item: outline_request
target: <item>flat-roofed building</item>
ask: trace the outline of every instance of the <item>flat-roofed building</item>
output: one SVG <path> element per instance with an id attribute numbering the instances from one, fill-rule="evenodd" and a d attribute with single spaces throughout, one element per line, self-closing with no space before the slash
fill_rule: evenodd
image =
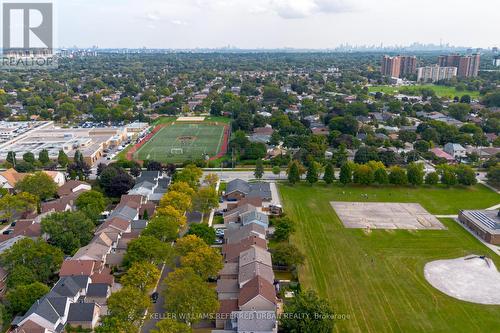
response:
<path id="1" fill-rule="evenodd" d="M 15 152 L 17 156 L 21 156 L 27 152 L 33 152 L 36 156 L 44 149 L 49 152 L 49 157 L 54 160 L 57 159 L 60 150 L 63 150 L 69 157 L 73 157 L 77 149 L 83 154 L 85 160 L 88 164 L 93 165 L 103 156 L 105 149 L 117 146 L 127 139 L 127 129 L 120 127 L 90 128 L 66 128 L 58 127 L 52 122 L 19 122 L 18 127 L 22 130 L 18 130 L 16 135 L 5 141 L 0 140 L 0 161 L 5 161 L 9 151 Z"/>
<path id="2" fill-rule="evenodd" d="M 491 244 L 496 245 L 500 245 L 500 212 L 496 210 L 480 210 L 476 211 L 470 210 L 462 210 L 459 215 L 459 221 L 466 226 L 479 237 L 485 241 Z"/>
<path id="3" fill-rule="evenodd" d="M 441 67 L 436 65 L 434 66 L 430 66 L 422 67 L 418 68 L 417 73 L 417 81 L 422 82 L 435 82 L 443 80 L 448 80 L 452 78 L 457 76 L 457 67 Z"/>

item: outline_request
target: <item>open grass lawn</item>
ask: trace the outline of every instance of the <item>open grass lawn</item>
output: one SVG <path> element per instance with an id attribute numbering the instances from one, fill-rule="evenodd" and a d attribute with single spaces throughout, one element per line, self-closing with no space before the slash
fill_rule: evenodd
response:
<path id="1" fill-rule="evenodd" d="M 444 97 L 453 98 L 456 96 L 460 97 L 464 95 L 469 95 L 473 98 L 479 98 L 479 91 L 457 91 L 455 87 L 442 86 L 429 84 L 427 85 L 423 85 L 405 86 L 405 88 L 409 88 L 411 90 L 417 90 L 421 88 L 429 88 L 435 91 L 436 94 L 440 97 Z M 397 94 L 400 87 L 396 87 L 388 85 L 384 85 L 380 86 L 373 86 L 369 87 L 369 92 L 382 92 L 388 94 Z"/>
<path id="2" fill-rule="evenodd" d="M 136 152 L 135 158 L 139 160 L 154 160 L 166 163 L 181 163 L 187 160 L 197 160 L 204 159 L 205 155 L 212 157 L 216 156 L 221 150 L 224 144 L 224 124 L 215 125 L 211 123 L 200 123 L 196 124 L 182 123 L 174 123 L 164 127 Z"/>
<path id="3" fill-rule="evenodd" d="M 443 294 L 426 282 L 423 273 L 424 265 L 430 261 L 464 256 L 471 253 L 488 255 L 495 260 L 496 265 L 500 268 L 500 259 L 450 218 L 441 220 L 449 230 L 437 231 L 396 231 L 374 230 L 368 233 L 362 230 L 345 229 L 330 206 L 330 201 L 363 201 L 361 194 L 368 193 L 368 201 L 417 202 L 433 214 L 457 214 L 459 209 L 487 208 L 499 203 L 500 196 L 481 185 L 468 189 L 424 188 L 416 189 L 388 187 L 384 188 L 340 187 L 297 185 L 298 186 L 281 185 L 280 190 L 286 213 L 297 222 L 297 230 L 292 240 L 306 255 L 306 263 L 301 269 L 299 275 L 303 288 L 312 288 L 331 301 L 337 314 L 349 315 L 349 319 L 336 321 L 336 332 L 498 332 L 500 328 L 500 306 L 486 306 L 459 301 Z"/>

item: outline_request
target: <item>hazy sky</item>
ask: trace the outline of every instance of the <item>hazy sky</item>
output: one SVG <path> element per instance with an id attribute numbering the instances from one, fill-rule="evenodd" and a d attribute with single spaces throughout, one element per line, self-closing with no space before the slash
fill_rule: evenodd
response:
<path id="1" fill-rule="evenodd" d="M 481 47 L 500 45 L 500 1 L 496 0 L 57 0 L 58 45 L 67 47 L 75 45 L 82 47 L 97 45 L 101 47 L 133 47 L 172 48 L 219 47 L 230 45 L 242 48 L 274 48 L 283 47 L 306 48 L 331 48 L 343 43 L 362 44 L 406 45 L 412 42 L 432 43 L 439 44 L 441 40 L 455 45 Z"/>

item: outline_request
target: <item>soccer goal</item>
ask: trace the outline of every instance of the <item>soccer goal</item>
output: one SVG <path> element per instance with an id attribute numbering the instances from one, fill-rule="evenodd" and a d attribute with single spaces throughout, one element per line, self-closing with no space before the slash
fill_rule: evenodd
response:
<path id="1" fill-rule="evenodd" d="M 174 155 L 182 155 L 183 153 L 183 148 L 171 148 L 171 154 Z"/>

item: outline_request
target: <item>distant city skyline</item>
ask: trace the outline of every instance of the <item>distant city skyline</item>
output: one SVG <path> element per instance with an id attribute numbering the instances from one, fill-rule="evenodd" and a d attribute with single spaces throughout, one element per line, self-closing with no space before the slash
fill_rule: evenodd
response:
<path id="1" fill-rule="evenodd" d="M 103 1 L 91 0 L 56 0 L 57 31 L 57 46 L 62 47 L 89 47 L 96 44 L 101 48 L 153 48 L 174 49 L 219 48 L 230 45 L 242 49 L 296 48 L 301 49 L 333 49 L 343 44 L 375 46 L 386 45 L 408 45 L 414 42 L 425 44 L 447 44 L 456 46 L 489 48 L 500 45 L 500 21 L 496 18 L 500 8 L 500 3 L 488 0 L 477 0 L 472 3 L 466 0 L 422 0 L 417 2 L 409 0 L 269 0 L 110 0 Z"/>

